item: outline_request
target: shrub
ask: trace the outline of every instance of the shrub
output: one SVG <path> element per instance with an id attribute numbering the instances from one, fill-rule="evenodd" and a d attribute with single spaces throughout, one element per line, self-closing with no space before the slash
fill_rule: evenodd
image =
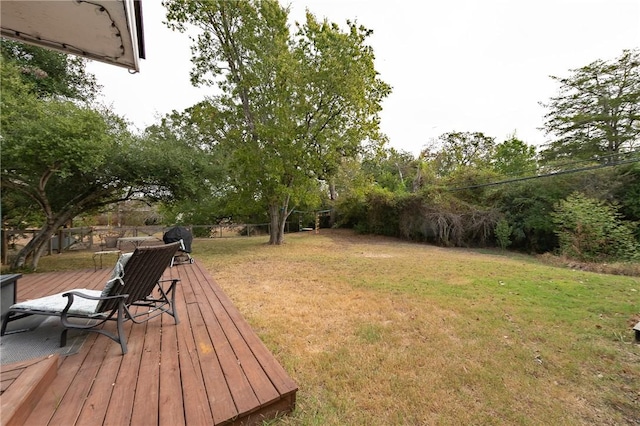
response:
<path id="1" fill-rule="evenodd" d="M 557 204 L 552 215 L 553 222 L 556 227 L 555 231 L 558 236 L 561 254 L 582 261 L 627 260 L 640 259 L 638 243 L 634 237 L 634 228 L 635 224 L 623 221 L 617 207 L 595 199 L 589 198 L 580 193 L 573 193 L 564 200 Z"/>
<path id="2" fill-rule="evenodd" d="M 498 244 L 502 250 L 506 249 L 511 243 L 510 237 L 513 230 L 513 227 L 509 224 L 507 220 L 503 218 L 503 219 L 499 220 L 495 228 L 495 233 Z"/>
<path id="3" fill-rule="evenodd" d="M 380 188 L 376 188 L 367 194 L 366 207 L 366 217 L 369 232 L 380 235 L 393 236 L 398 236 L 399 222 L 399 215 L 397 207 L 397 202 L 399 197 L 390 191 Z"/>

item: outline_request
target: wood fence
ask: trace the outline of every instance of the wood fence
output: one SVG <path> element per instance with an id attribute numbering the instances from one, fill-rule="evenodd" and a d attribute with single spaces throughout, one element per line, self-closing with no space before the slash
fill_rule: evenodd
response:
<path id="1" fill-rule="evenodd" d="M 154 236 L 162 240 L 162 235 L 171 227 L 157 226 L 134 226 L 108 227 L 83 227 L 61 228 L 51 239 L 48 244 L 46 254 L 60 253 L 64 251 L 81 248 L 90 250 L 96 245 L 104 245 L 108 236 L 121 237 Z M 200 225 L 188 225 L 195 237 L 202 238 L 225 238 L 260 235 L 269 235 L 270 224 L 262 224 L 222 224 Z M 1 264 L 8 264 L 10 253 L 16 250 L 18 246 L 26 244 L 38 233 L 40 229 L 1 229 Z M 297 223 L 287 223 L 285 232 L 296 232 L 304 229 Z"/>

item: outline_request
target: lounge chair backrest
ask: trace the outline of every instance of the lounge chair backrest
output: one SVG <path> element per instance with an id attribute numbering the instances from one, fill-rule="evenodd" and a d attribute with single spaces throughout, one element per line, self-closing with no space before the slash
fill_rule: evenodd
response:
<path id="1" fill-rule="evenodd" d="M 129 305 L 150 295 L 166 269 L 170 264 L 173 257 L 180 246 L 179 242 L 155 246 L 147 246 L 136 248 L 124 267 L 124 271 L 121 279 L 121 283 L 117 283 L 110 288 L 107 295 L 103 293 L 103 296 L 113 296 L 121 294 L 129 294 L 124 304 Z M 116 308 L 118 303 L 115 298 L 110 300 L 102 300 L 96 308 L 96 312 L 105 312 Z"/>

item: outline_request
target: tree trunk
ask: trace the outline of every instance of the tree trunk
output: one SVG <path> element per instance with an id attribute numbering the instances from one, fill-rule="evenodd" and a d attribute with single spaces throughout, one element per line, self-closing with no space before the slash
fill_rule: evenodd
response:
<path id="1" fill-rule="evenodd" d="M 31 257 L 31 267 L 34 272 L 37 268 L 39 260 L 55 232 L 67 221 L 72 214 L 68 213 L 52 220 L 48 220 L 41 230 L 36 234 L 18 254 L 12 263 L 11 268 L 16 269 L 24 267 L 28 259 Z"/>
<path id="2" fill-rule="evenodd" d="M 269 245 L 280 245 L 283 241 L 283 237 L 280 233 L 280 206 L 277 204 L 273 204 L 269 206 L 270 226 L 269 230 L 270 234 Z"/>
<path id="3" fill-rule="evenodd" d="M 279 245 L 284 243 L 284 236 L 286 224 L 286 221 L 288 217 L 288 215 L 284 215 L 284 213 L 283 212 L 279 226 L 278 240 L 277 244 Z"/>
<path id="4" fill-rule="evenodd" d="M 335 201 L 337 200 L 338 196 L 335 183 L 335 179 L 332 178 L 330 181 L 329 186 L 330 202 L 331 200 L 330 206 L 331 206 L 329 223 L 329 227 L 333 227 L 335 225 L 336 219 Z"/>
<path id="5" fill-rule="evenodd" d="M 45 244 L 51 238 L 55 231 L 55 229 L 50 226 L 45 226 L 21 249 L 16 257 L 13 261 L 11 267 L 13 269 L 18 269 L 24 267 L 30 257 L 32 258 L 31 265 L 34 271 L 36 270 L 38 261 Z"/>
<path id="6" fill-rule="evenodd" d="M 269 244 L 274 245 L 280 245 L 284 243 L 284 237 L 286 222 L 293 210 L 289 210 L 288 207 L 290 197 L 287 196 L 281 207 L 277 202 L 270 204 L 269 208 L 270 222 L 270 237 Z"/>

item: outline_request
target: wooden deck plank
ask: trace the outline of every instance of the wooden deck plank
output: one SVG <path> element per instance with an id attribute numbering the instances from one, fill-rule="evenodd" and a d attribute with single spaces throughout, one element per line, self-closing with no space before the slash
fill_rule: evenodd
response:
<path id="1" fill-rule="evenodd" d="M 184 402 L 181 390 L 180 368 L 179 357 L 174 356 L 178 351 L 178 338 L 177 331 L 178 327 L 172 318 L 164 314 L 161 318 L 162 327 L 161 332 L 160 365 L 159 392 L 159 404 L 158 425 L 179 426 L 185 425 L 184 412 Z"/>
<path id="2" fill-rule="evenodd" d="M 92 384 L 86 395 L 82 410 L 75 424 L 95 424 L 95 416 L 99 413 L 106 413 L 108 409 L 119 375 L 122 370 L 122 363 L 124 359 L 121 350 L 120 345 L 102 335 L 95 335 L 96 341 L 89 352 L 96 353 L 95 358 L 86 358 L 83 364 L 92 364 L 95 375 L 88 374 L 86 379 L 91 378 Z M 129 322 L 124 328 L 124 336 L 129 340 L 135 327 Z M 63 402 L 72 405 L 77 405 L 77 400 L 74 404 L 73 393 L 65 396 Z M 116 324 L 109 323 L 104 326 L 110 333 L 115 333 Z M 76 377 L 76 380 L 86 380 L 82 377 Z M 70 387 L 74 387 L 74 383 L 70 383 Z M 59 410 L 65 408 L 62 404 Z"/>
<path id="3" fill-rule="evenodd" d="M 12 379 L 3 379 L 0 383 L 0 395 L 7 389 L 8 389 L 13 382 L 14 382 L 15 378 L 10 378 Z"/>
<path id="4" fill-rule="evenodd" d="M 77 371 L 64 395 L 61 399 L 54 415 L 50 421 L 53 424 L 67 425 L 76 424 L 84 407 L 87 395 L 89 394 L 96 378 L 105 359 L 105 353 L 109 346 L 110 340 L 100 336 L 95 342 L 93 347 Z"/>
<path id="5" fill-rule="evenodd" d="M 206 299 L 202 291 L 201 283 L 193 278 L 192 268 L 181 268 L 176 268 L 184 283 L 188 283 L 189 291 L 199 303 L 192 303 L 187 306 L 193 333 L 195 348 L 197 352 L 204 383 L 214 421 L 217 424 L 237 417 L 243 411 L 239 411 L 232 392 L 224 365 L 228 360 L 224 359 L 225 345 L 224 337 L 218 331 L 218 319 L 206 316 L 204 312 L 208 312 L 210 307 L 202 304 Z"/>
<path id="6" fill-rule="evenodd" d="M 195 304 L 189 304 L 187 308 L 191 322 L 195 347 L 195 352 L 197 355 L 199 367 L 199 373 L 203 378 L 203 382 L 207 391 L 207 397 L 215 425 L 233 418 L 239 414 L 236 409 L 231 393 L 226 383 L 223 371 L 209 335 L 208 329 L 212 324 L 205 324 L 199 306 Z"/>
<path id="7" fill-rule="evenodd" d="M 8 382 L 10 383 L 18 377 L 26 367 L 23 367 L 13 368 L 7 371 L 5 366 L 3 366 L 2 369 L 2 383 Z M 3 384 L 3 392 L 5 388 Z"/>
<path id="8" fill-rule="evenodd" d="M 158 424 L 160 367 L 159 369 L 160 355 L 161 321 L 159 317 L 143 324 L 137 325 L 138 328 L 146 327 L 144 344 L 137 379 L 138 377 L 131 421 L 132 424 Z"/>
<path id="9" fill-rule="evenodd" d="M 189 315 L 187 300 L 191 285 L 187 282 L 181 281 L 177 293 L 183 297 L 178 297 L 176 302 L 177 308 L 180 313 L 181 322 L 177 327 L 178 360 L 180 367 L 181 388 L 184 404 L 185 425 L 205 425 L 214 424 L 213 416 L 209 402 L 198 356 L 192 332 L 193 325 L 196 320 Z M 195 300 L 190 304 L 196 304 Z"/>
<path id="10" fill-rule="evenodd" d="M 276 360 L 268 349 L 242 317 L 226 294 L 218 287 L 211 286 L 211 289 L 216 295 L 222 304 L 229 312 L 233 313 L 234 324 L 243 336 L 251 349 L 254 355 L 269 378 L 280 394 L 283 395 L 297 391 L 297 386 L 289 376 L 284 369 Z"/>
<path id="11" fill-rule="evenodd" d="M 239 412 L 245 412 L 265 401 L 269 401 L 278 397 L 277 392 L 268 380 L 261 380 L 256 377 L 261 375 L 256 373 L 259 368 L 253 356 L 246 346 L 246 342 L 242 338 L 233 324 L 228 311 L 224 308 L 219 299 L 209 292 L 204 296 L 212 309 L 203 312 L 206 323 L 210 325 L 213 341 L 228 341 L 229 345 L 221 345 L 219 352 L 219 359 L 223 360 L 221 363 L 235 402 Z M 197 276 L 193 275 L 188 280 L 203 285 L 205 279 L 203 275 Z"/>
<path id="12" fill-rule="evenodd" d="M 230 300 L 218 287 L 212 284 L 213 280 L 207 272 L 201 269 L 182 269 L 186 282 L 197 283 L 201 286 L 200 294 L 196 294 L 196 298 L 202 305 L 202 297 L 206 297 L 211 307 L 211 312 L 215 314 L 215 319 L 211 317 L 205 319 L 210 328 L 215 332 L 224 329 L 224 336 L 218 334 L 214 341 L 226 341 L 230 343 L 232 353 L 226 353 L 223 359 L 229 359 L 236 358 L 238 365 L 229 366 L 230 372 L 235 375 L 233 380 L 229 380 L 229 387 L 233 394 L 236 405 L 249 401 L 246 406 L 240 405 L 237 411 L 246 413 L 245 408 L 250 405 L 256 406 L 252 393 L 260 400 L 257 406 L 278 400 L 284 396 L 289 400 L 292 406 L 295 402 L 295 393 L 297 387 L 242 317 Z M 265 369 L 274 373 L 273 380 L 265 375 Z M 238 372 L 237 366 L 241 366 L 242 372 Z M 224 350 L 226 345 L 220 345 Z M 238 374 L 246 376 L 239 378 Z M 252 345 L 259 345 L 255 349 Z"/>
<path id="13" fill-rule="evenodd" d="M 281 395 L 285 395 L 293 391 L 297 391 L 297 386 L 259 338 L 250 326 L 244 319 L 227 295 L 216 285 L 212 285 L 214 279 L 210 278 L 204 282 L 216 296 L 231 318 L 234 325 L 240 333 L 255 357 L 271 382 Z M 209 273 L 202 271 L 205 275 Z"/>
<path id="14" fill-rule="evenodd" d="M 94 346 L 94 342 L 99 345 L 103 344 L 102 339 L 96 339 L 95 336 L 89 336 L 85 341 L 81 352 L 73 356 L 63 358 L 58 370 L 59 373 L 44 394 L 39 403 L 35 408 L 25 423 L 28 425 L 47 425 L 51 419 L 68 389 L 75 376 L 75 372 L 79 370 L 89 353 L 100 349 Z"/>
<path id="15" fill-rule="evenodd" d="M 238 322 L 241 317 L 237 309 L 227 309 L 230 305 L 224 306 L 229 302 L 220 299 L 220 294 L 213 292 L 208 293 L 209 302 L 215 302 L 223 311 L 216 313 L 221 328 L 225 330 L 225 335 L 238 359 L 242 361 L 240 364 L 247 377 L 253 391 L 261 404 L 269 402 L 279 398 L 280 394 L 270 379 L 265 375 L 261 365 L 256 358 L 246 338 L 237 327 Z M 206 276 L 202 281 L 203 285 L 206 285 Z"/>
<path id="16" fill-rule="evenodd" d="M 128 346 L 128 351 L 126 355 L 119 354 L 122 359 L 121 367 L 119 371 L 115 382 L 111 400 L 103 424 L 106 426 L 110 425 L 117 426 L 131 424 L 131 419 L 136 389 L 138 372 L 140 368 L 141 360 L 145 337 L 145 326 L 136 324 L 129 322 L 127 325 L 131 330 L 127 344 Z"/>
<path id="17" fill-rule="evenodd" d="M 195 293 L 199 290 L 193 286 L 188 280 L 188 276 L 186 272 L 186 269 L 181 266 L 177 266 L 171 269 L 171 274 L 182 280 L 181 287 L 181 292 L 184 299 L 184 303 L 187 305 L 191 304 L 198 303 L 198 295 Z"/>
<path id="18" fill-rule="evenodd" d="M 193 268 L 180 268 L 185 277 L 185 281 L 191 283 L 195 288 L 199 289 L 198 304 L 203 321 L 207 326 L 211 347 L 215 352 L 219 366 L 212 372 L 212 387 L 217 383 L 217 388 L 211 389 L 220 396 L 220 383 L 225 383 L 229 394 L 224 390 L 224 399 L 217 398 L 218 407 L 213 406 L 214 420 L 219 421 L 229 420 L 256 407 L 260 405 L 241 365 L 243 361 L 237 357 L 228 341 L 225 331 L 221 329 L 219 315 L 225 315 L 215 299 L 211 302 L 203 290 L 201 274 L 197 274 Z M 222 413 L 226 413 L 219 418 L 215 418 Z M 209 301 L 208 307 L 204 302 Z M 224 411 L 220 412 L 220 405 Z M 221 379 L 216 377 L 221 374 Z"/>
<path id="19" fill-rule="evenodd" d="M 178 277 L 182 280 L 177 287 L 176 306 L 181 322 L 177 326 L 167 314 L 143 324 L 126 323 L 129 352 L 123 356 L 119 345 L 104 336 L 89 333 L 80 353 L 62 358 L 58 375 L 27 420 L 29 425 L 127 425 L 150 424 L 167 426 L 233 423 L 256 423 L 293 408 L 297 387 L 206 270 L 197 264 L 182 264 L 167 269 L 165 277 Z M 78 287 L 101 289 L 110 270 L 92 270 L 69 273 L 33 274 L 23 276 L 18 287 L 18 299 L 46 295 Z M 104 326 L 114 329 L 115 323 Z"/>
<path id="20" fill-rule="evenodd" d="M 101 419 L 105 418 L 106 414 L 112 395 L 117 376 L 121 365 L 122 359 L 120 346 L 101 336 L 99 338 L 106 354 L 95 379 L 76 424 L 80 426 L 92 426 L 96 424 L 96 419 Z M 94 348 L 96 351 L 100 348 Z"/>
<path id="21" fill-rule="evenodd" d="M 190 340 L 183 335 L 178 339 L 179 347 L 179 356 L 181 380 L 181 388 L 184 402 L 185 424 L 190 425 L 197 425 L 202 424 L 207 425 L 214 424 L 213 415 L 206 390 L 203 377 L 201 373 L 197 352 L 194 348 L 190 348 L 186 341 Z"/>

